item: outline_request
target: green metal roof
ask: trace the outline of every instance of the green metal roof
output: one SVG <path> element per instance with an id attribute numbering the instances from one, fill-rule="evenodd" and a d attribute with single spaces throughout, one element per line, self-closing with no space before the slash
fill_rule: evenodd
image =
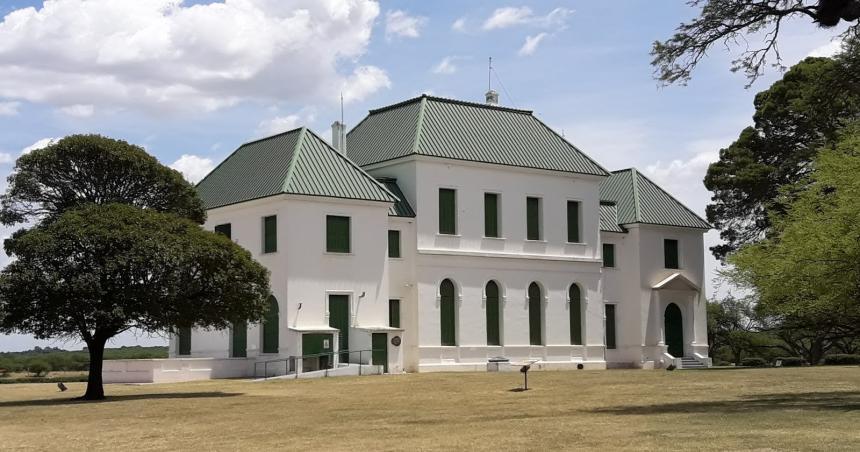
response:
<path id="1" fill-rule="evenodd" d="M 348 155 L 357 164 L 365 166 L 414 154 L 451 159 L 602 176 L 609 176 L 607 171 L 535 117 L 531 111 L 514 109 L 423 95 L 400 103 L 374 110 L 348 134 Z"/>
<path id="2" fill-rule="evenodd" d="M 635 169 L 631 168 L 612 172 L 612 176 L 602 181 L 600 185 L 600 200 L 605 201 L 615 202 L 618 221 L 620 225 L 639 223 L 673 226 L 702 229 L 712 229 L 711 225 Z"/>
<path id="3" fill-rule="evenodd" d="M 614 203 L 601 201 L 599 208 L 600 210 L 600 231 L 623 233 L 628 232 L 618 224 L 617 207 Z"/>
<path id="4" fill-rule="evenodd" d="M 398 198 L 381 184 L 307 128 L 300 128 L 291 131 L 243 144 L 203 179 L 196 187 L 205 207 L 209 209 L 279 194 L 291 194 L 387 202 L 397 202 Z"/>
<path id="5" fill-rule="evenodd" d="M 378 178 L 377 180 L 381 183 L 393 194 L 400 199 L 389 208 L 388 216 L 401 217 L 410 217 L 414 218 L 416 216 L 415 212 L 400 189 L 396 182 L 396 179 L 392 178 Z"/>

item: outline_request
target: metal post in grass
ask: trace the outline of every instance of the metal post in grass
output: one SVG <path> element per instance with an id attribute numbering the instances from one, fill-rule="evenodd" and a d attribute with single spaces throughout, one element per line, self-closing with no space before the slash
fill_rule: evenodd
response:
<path id="1" fill-rule="evenodd" d="M 531 364 L 528 364 L 521 367 L 520 371 L 524 377 L 524 382 L 523 389 L 524 391 L 528 390 L 528 371 L 530 370 Z"/>

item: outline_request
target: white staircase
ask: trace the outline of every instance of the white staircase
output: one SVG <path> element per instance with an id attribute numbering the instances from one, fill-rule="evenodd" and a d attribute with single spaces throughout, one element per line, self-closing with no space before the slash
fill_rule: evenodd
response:
<path id="1" fill-rule="evenodd" d="M 700 361 L 694 357 L 681 357 L 681 364 L 680 369 L 705 369 L 708 367 Z"/>

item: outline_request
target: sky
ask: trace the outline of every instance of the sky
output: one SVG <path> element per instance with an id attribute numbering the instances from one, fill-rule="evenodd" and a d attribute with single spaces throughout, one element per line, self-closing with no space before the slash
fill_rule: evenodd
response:
<path id="1" fill-rule="evenodd" d="M 736 48 L 715 47 L 697 69 L 687 86 L 660 87 L 653 77 L 649 52 L 653 41 L 668 38 L 678 24 L 697 15 L 684 1 L 516 1 L 227 0 L 217 1 L 146 0 L 0 0 L 0 190 L 18 155 L 72 133 L 96 133 L 138 144 L 195 182 L 245 141 L 305 125 L 328 138 L 330 124 L 340 117 L 341 94 L 347 126 L 356 125 L 370 110 L 425 93 L 482 103 L 488 84 L 488 57 L 493 59 L 492 87 L 500 92 L 500 104 L 529 110 L 609 170 L 636 167 L 702 216 L 710 196 L 701 183 L 708 164 L 752 121 L 754 95 L 780 77 L 779 69 L 771 69 L 748 90 L 744 76 L 729 71 L 730 61 L 739 55 Z M 779 44 L 787 67 L 810 55 L 831 55 L 840 48 L 831 33 L 802 20 L 784 25 Z M 26 335 L 0 336 L 0 351 L 26 350 L 38 345 L 80 349 L 79 342 L 38 341 Z M 126 333 L 110 345 L 166 344 L 164 337 Z M 727 290 L 714 280 L 719 264 L 706 252 L 707 295 Z M 706 234 L 706 247 L 719 242 L 717 231 Z M 9 262 L 5 253 L 0 253 L 0 267 Z M 14 229 L 0 229 L 3 239 Z"/>

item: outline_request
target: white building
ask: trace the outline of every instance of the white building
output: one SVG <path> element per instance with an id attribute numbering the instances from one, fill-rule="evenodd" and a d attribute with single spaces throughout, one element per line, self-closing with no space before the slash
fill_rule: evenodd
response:
<path id="1" fill-rule="evenodd" d="M 271 373 L 347 367 L 346 362 L 385 363 L 387 372 L 487 370 L 489 358 L 502 356 L 514 361 L 536 360 L 534 367 L 553 369 L 708 365 L 703 273 L 703 233 L 711 226 L 633 168 L 610 173 L 536 118 L 531 112 L 494 106 L 464 102 L 425 95 L 373 111 L 345 137 L 341 123 L 333 126 L 333 147 L 305 127 L 242 145 L 197 186 L 209 212 L 206 227 L 229 235 L 271 271 L 272 310 L 263 324 L 237 325 L 229 331 L 185 330 L 171 340 L 170 358 L 207 358 L 230 361 L 230 376 L 252 375 L 263 361 Z M 311 355 L 288 369 L 274 360 Z"/>

